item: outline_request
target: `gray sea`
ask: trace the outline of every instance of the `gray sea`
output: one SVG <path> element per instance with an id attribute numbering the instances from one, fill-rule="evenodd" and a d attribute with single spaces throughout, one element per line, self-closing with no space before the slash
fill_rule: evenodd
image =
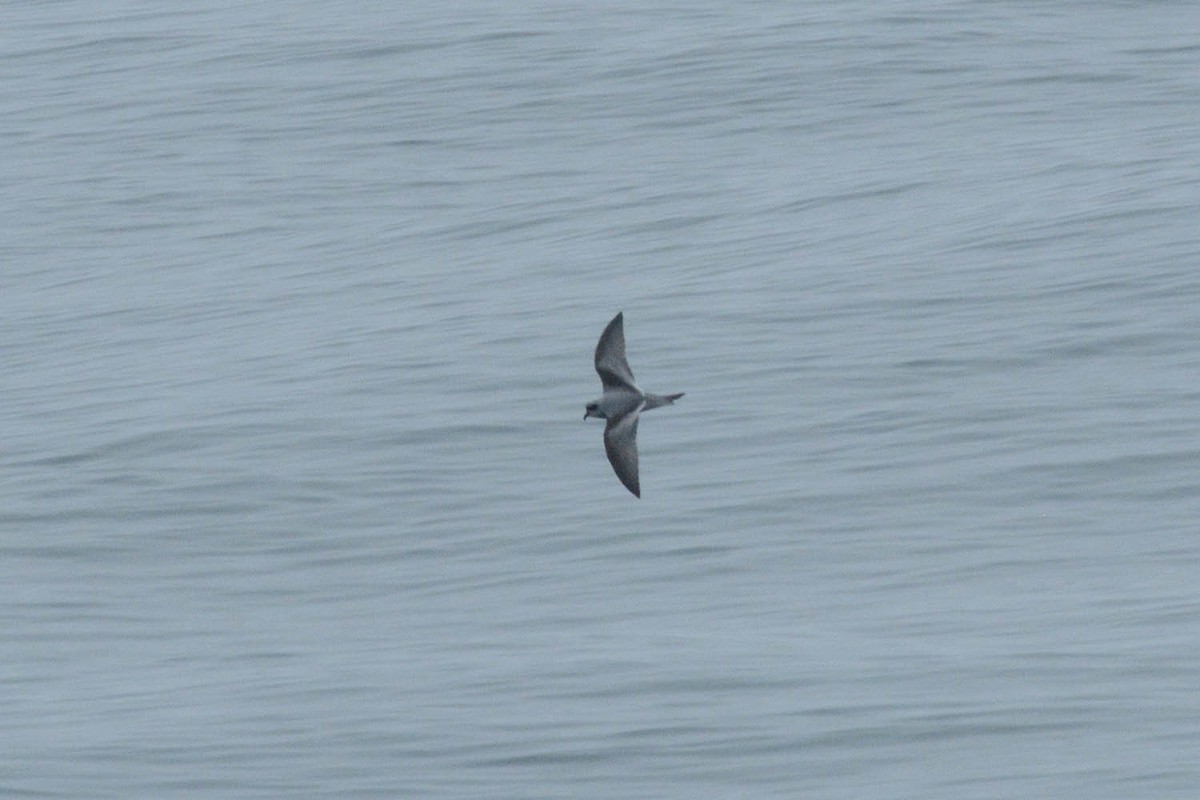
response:
<path id="1" fill-rule="evenodd" d="M 61 2 L 0 6 L 0 796 L 7 798 L 911 798 L 1200 798 L 1200 4 L 1145 2 L 542 2 Z M 622 310 L 631 365 L 644 389 L 687 395 L 641 422 L 641 501 L 621 487 L 604 456 L 600 422 L 581 418 L 600 387 L 591 359 L 601 329 Z"/>

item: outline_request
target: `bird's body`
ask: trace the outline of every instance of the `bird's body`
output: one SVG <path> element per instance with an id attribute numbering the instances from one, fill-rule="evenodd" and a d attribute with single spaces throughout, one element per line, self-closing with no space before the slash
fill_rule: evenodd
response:
<path id="1" fill-rule="evenodd" d="M 626 358 L 623 330 L 623 313 L 618 313 L 603 331 L 595 351 L 595 368 L 601 379 L 604 391 L 600 398 L 586 406 L 584 419 L 593 416 L 606 420 L 604 439 L 607 456 L 618 478 L 636 496 L 640 497 L 636 436 L 640 412 L 671 404 L 684 394 L 660 395 L 643 392 L 636 384 Z"/>

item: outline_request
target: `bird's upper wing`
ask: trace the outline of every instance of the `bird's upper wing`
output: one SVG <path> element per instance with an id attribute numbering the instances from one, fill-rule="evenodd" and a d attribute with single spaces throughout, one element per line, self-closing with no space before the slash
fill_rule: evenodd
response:
<path id="1" fill-rule="evenodd" d="M 634 409 L 619 417 L 610 417 L 607 421 L 604 436 L 606 454 L 617 476 L 627 489 L 640 499 L 640 490 L 638 472 L 638 456 L 636 438 L 639 415 L 645 404 L 640 402 Z"/>
<path id="2" fill-rule="evenodd" d="M 606 327 L 600 338 L 595 351 L 595 368 L 601 379 L 604 389 L 623 388 L 640 392 L 635 383 L 632 371 L 626 360 L 625 343 L 623 332 L 623 312 L 617 314 Z"/>

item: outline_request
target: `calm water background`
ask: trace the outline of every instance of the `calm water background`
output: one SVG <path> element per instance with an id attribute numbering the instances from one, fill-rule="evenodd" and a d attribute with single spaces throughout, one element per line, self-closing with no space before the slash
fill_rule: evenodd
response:
<path id="1" fill-rule="evenodd" d="M 697 798 L 1196 798 L 1200 779 L 1200 6 L 1168 3 L 699 3 L 647 9 L 643 3 L 226 3 L 9 3 L 0 10 L 0 523 L 0 796 L 47 798 Z M 599 387 L 590 359 L 600 329 L 623 309 L 632 366 L 645 388 L 688 395 L 640 425 L 643 501 L 622 489 L 603 457 L 600 425 L 580 418 Z"/>

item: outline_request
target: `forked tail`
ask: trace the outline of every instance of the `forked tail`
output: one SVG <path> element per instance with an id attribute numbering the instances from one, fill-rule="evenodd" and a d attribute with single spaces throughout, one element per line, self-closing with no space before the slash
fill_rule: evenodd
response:
<path id="1" fill-rule="evenodd" d="M 684 393 L 680 393 L 667 395 L 656 395 L 648 393 L 645 396 L 646 405 L 644 410 L 648 410 L 662 406 L 671 404 L 676 400 L 684 396 Z"/>

